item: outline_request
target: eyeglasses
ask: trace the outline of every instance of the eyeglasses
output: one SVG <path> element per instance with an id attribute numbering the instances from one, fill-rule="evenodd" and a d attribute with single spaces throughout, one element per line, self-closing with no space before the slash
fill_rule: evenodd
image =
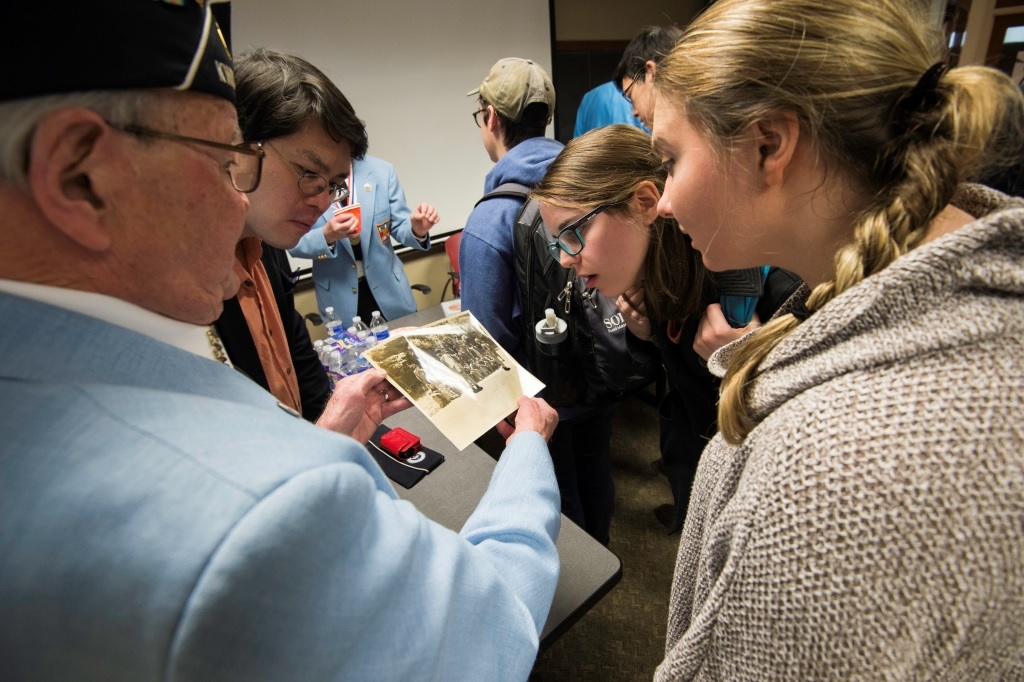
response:
<path id="1" fill-rule="evenodd" d="M 315 196 L 327 190 L 332 202 L 342 201 L 348 197 L 350 192 L 346 185 L 332 182 L 292 162 L 267 140 L 266 145 L 276 153 L 298 173 L 298 187 L 302 193 L 308 196 Z"/>
<path id="2" fill-rule="evenodd" d="M 232 159 L 225 168 L 233 186 L 238 192 L 247 193 L 254 191 L 260 183 L 263 158 L 265 154 L 260 143 L 251 142 L 234 145 L 158 131 L 141 126 L 130 124 L 116 124 L 108 121 L 107 125 L 116 130 L 134 135 L 183 143 L 196 144 L 233 152 Z"/>
<path id="3" fill-rule="evenodd" d="M 641 68 L 634 75 L 633 74 L 630 85 L 621 93 L 627 102 L 631 104 L 633 103 L 631 95 L 631 91 L 637 82 L 642 82 L 645 77 L 645 68 Z"/>
<path id="4" fill-rule="evenodd" d="M 473 119 L 477 126 L 477 127 L 481 127 L 481 123 L 478 116 L 486 111 L 487 107 L 485 106 L 472 114 Z"/>
<path id="5" fill-rule="evenodd" d="M 552 237 L 545 229 L 544 232 L 548 240 L 547 248 L 553 259 L 560 262 L 560 252 L 563 251 L 569 255 L 574 256 L 580 253 L 586 245 L 581 234 L 587 222 L 613 205 L 608 204 L 597 207 L 578 219 L 561 228 L 556 236 Z"/>

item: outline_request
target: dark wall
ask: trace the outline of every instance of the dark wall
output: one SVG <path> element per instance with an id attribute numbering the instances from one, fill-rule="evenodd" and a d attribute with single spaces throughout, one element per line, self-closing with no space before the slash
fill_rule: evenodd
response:
<path id="1" fill-rule="evenodd" d="M 552 79 L 557 97 L 555 122 L 555 138 L 564 143 L 571 139 L 575 125 L 576 112 L 584 94 L 591 89 L 611 79 L 611 75 L 629 41 L 616 42 L 572 43 L 555 43 L 553 55 L 553 70 Z"/>

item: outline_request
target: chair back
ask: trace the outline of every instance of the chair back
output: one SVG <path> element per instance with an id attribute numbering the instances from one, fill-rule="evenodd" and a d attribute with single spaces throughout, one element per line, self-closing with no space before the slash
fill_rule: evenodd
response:
<path id="1" fill-rule="evenodd" d="M 449 284 L 451 285 L 454 298 L 458 298 L 460 294 L 459 269 L 459 251 L 462 233 L 462 231 L 449 235 L 445 242 L 445 250 L 450 263 L 449 278 L 442 293 L 442 300 L 443 302 Z"/>

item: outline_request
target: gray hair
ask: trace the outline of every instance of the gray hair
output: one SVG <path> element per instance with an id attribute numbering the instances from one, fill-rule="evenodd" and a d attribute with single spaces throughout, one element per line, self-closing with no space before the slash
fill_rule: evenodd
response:
<path id="1" fill-rule="evenodd" d="M 90 109 L 108 120 L 124 123 L 137 123 L 156 101 L 159 96 L 159 92 L 146 90 L 125 91 L 97 91 L 52 95 L 0 103 L 0 180 L 27 191 L 28 187 L 27 175 L 30 143 L 37 126 L 45 117 L 58 110 L 79 107 Z"/>

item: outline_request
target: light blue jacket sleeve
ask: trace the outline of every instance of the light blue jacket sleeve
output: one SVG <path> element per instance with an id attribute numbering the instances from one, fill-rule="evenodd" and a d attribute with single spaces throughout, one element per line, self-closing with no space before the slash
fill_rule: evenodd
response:
<path id="1" fill-rule="evenodd" d="M 399 496 L 365 447 L 280 409 L 274 397 L 229 367 L 118 326 L 0 292 L 0 363 L 0 412 L 6 416 L 0 460 L 0 678 L 58 680 L 526 680 L 558 579 L 559 494 L 548 450 L 539 434 L 517 434 L 492 474 L 489 487 L 460 534 L 432 522 Z M 58 331 L 75 328 L 74 340 Z"/>
<path id="2" fill-rule="evenodd" d="M 168 679 L 269 680 L 293 679 L 400 680 L 526 680 L 535 660 L 539 638 L 557 583 L 559 564 L 554 544 L 560 523 L 558 491 L 546 446 L 538 434 L 524 433 L 515 437 L 494 472 L 490 486 L 460 535 L 427 520 L 408 502 L 398 501 L 356 462 L 319 467 L 292 478 L 259 503 L 237 523 L 204 570 L 185 609 L 170 655 Z"/>
<path id="3" fill-rule="evenodd" d="M 392 219 L 391 235 L 396 241 L 404 246 L 420 250 L 427 250 L 430 245 L 430 236 L 429 231 L 425 240 L 421 242 L 416 236 L 412 228 L 410 219 L 412 211 L 407 204 L 404 191 L 398 180 L 394 166 L 387 163 L 387 182 Z"/>

